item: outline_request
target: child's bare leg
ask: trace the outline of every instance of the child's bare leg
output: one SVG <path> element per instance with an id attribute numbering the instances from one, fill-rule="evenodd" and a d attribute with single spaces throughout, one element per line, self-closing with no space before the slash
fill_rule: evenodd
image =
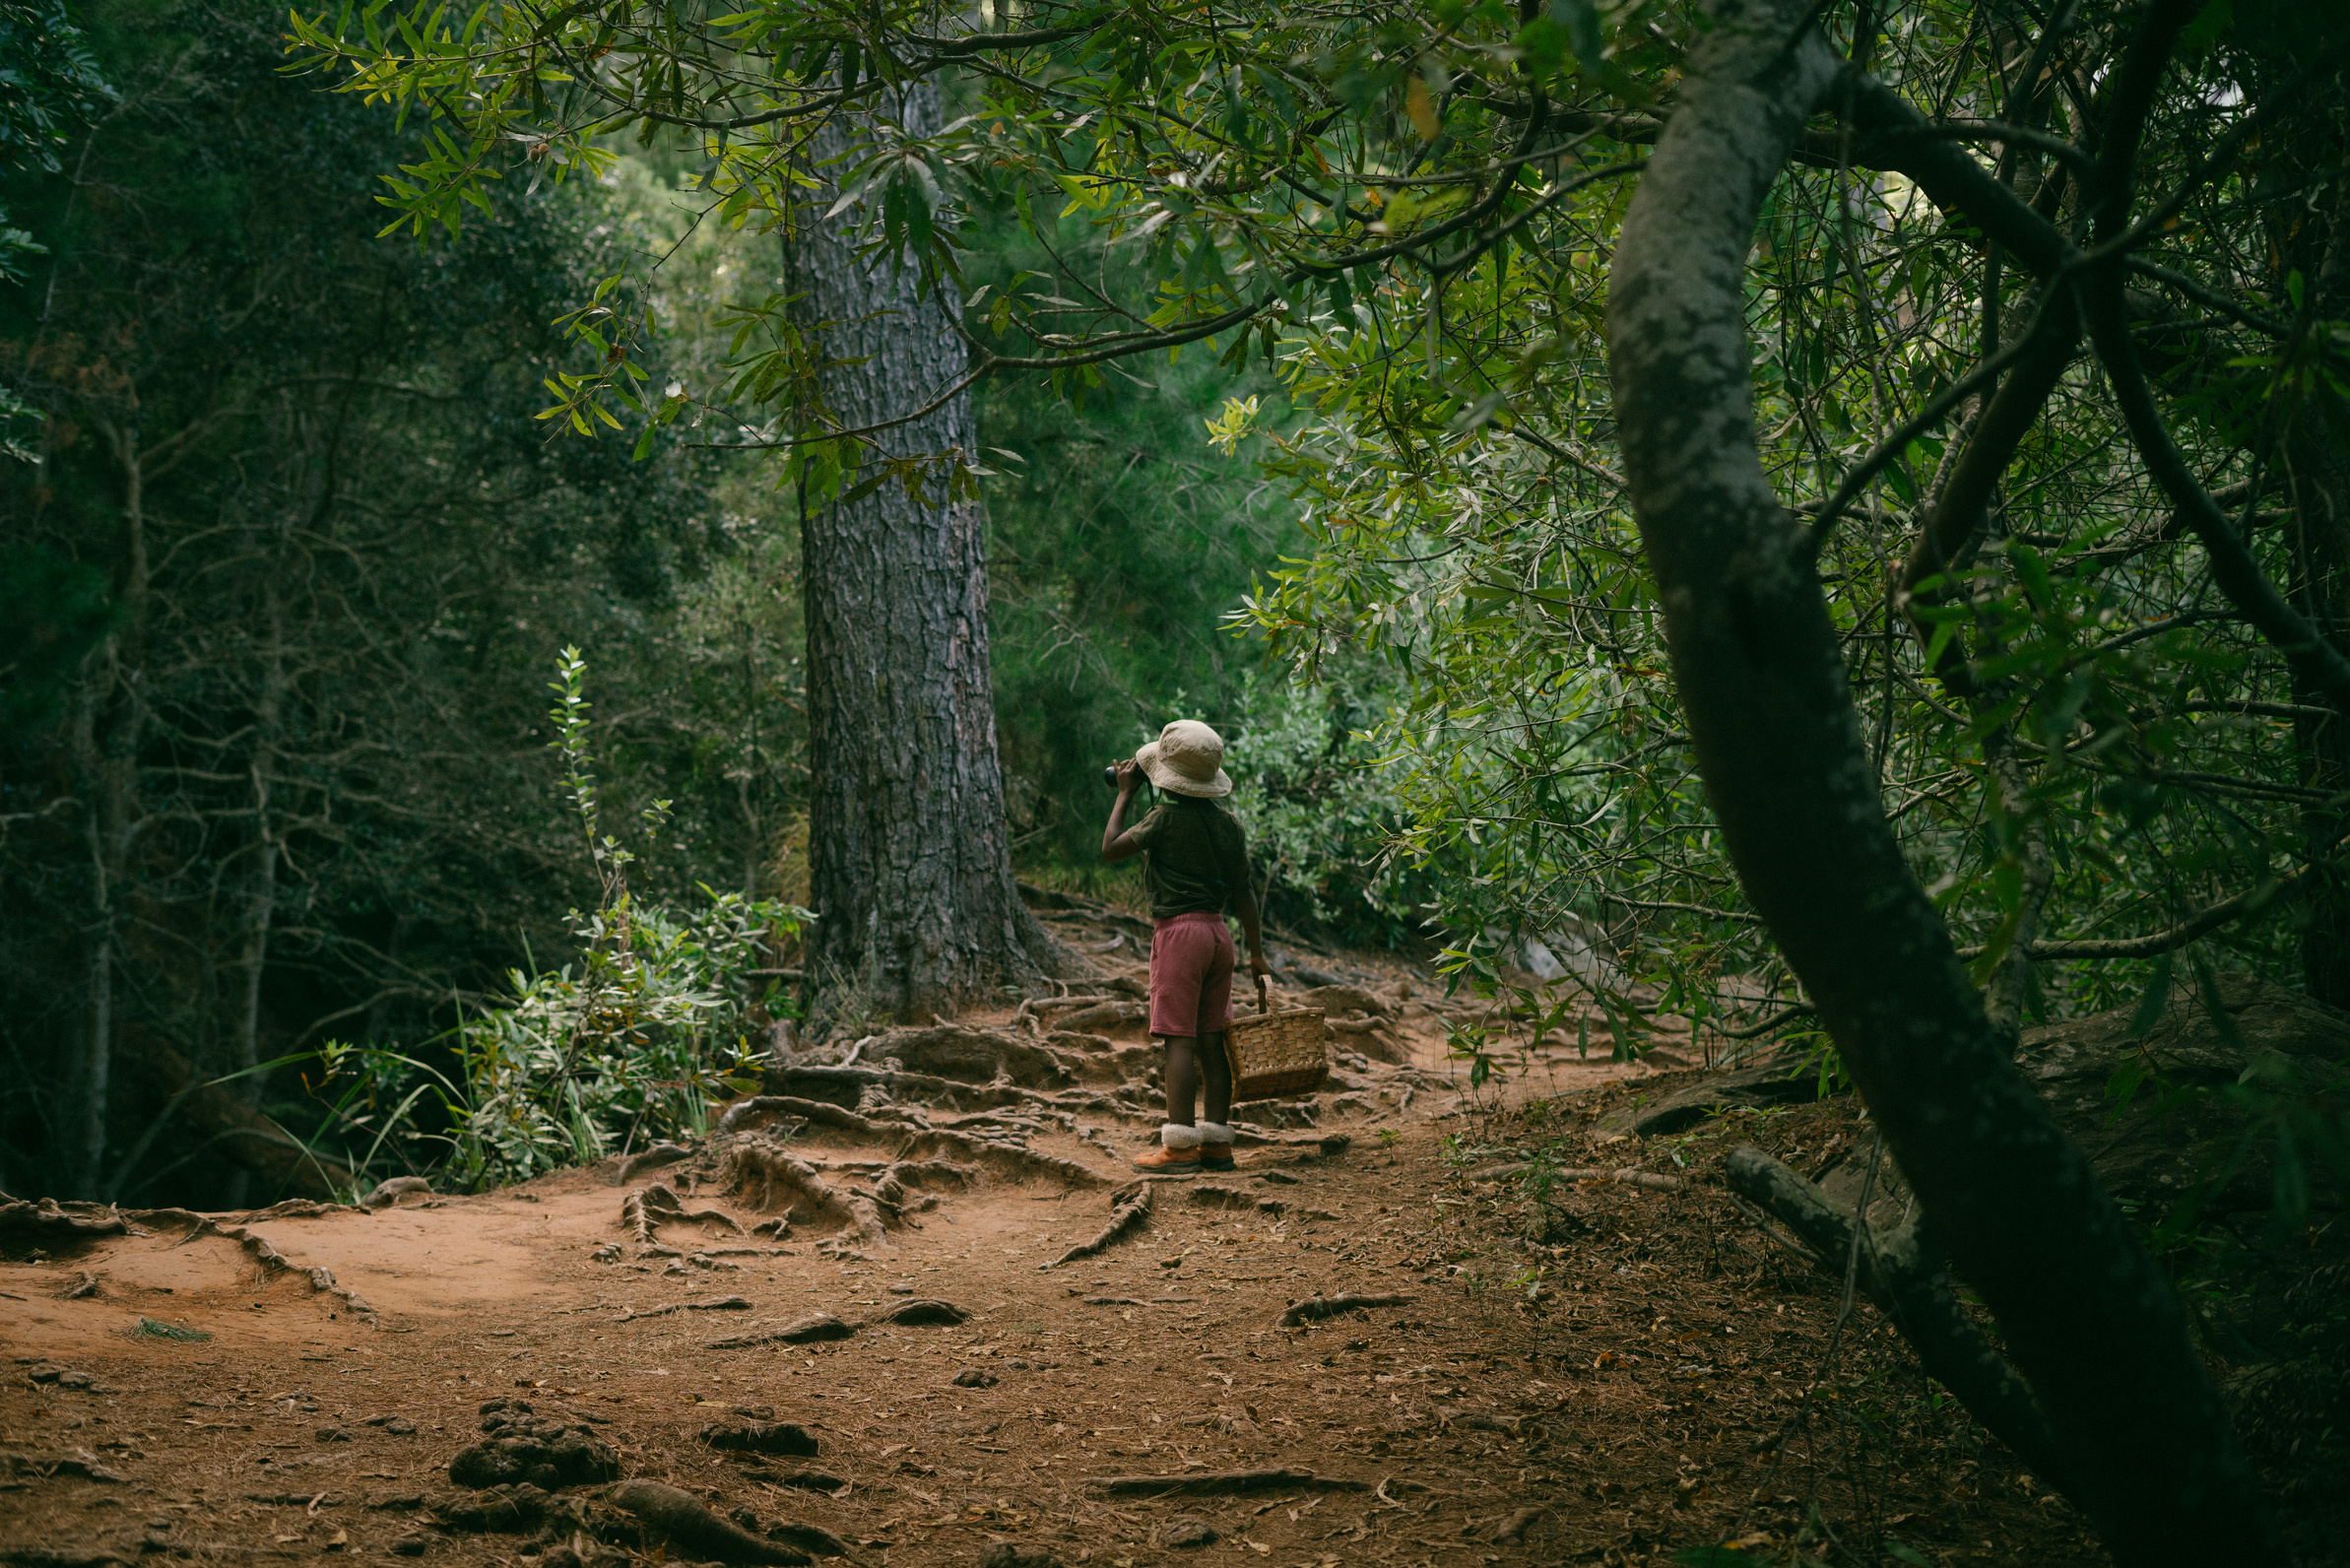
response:
<path id="1" fill-rule="evenodd" d="M 1195 1054 L 1205 1078 L 1206 1111 L 1205 1121 L 1223 1125 L 1229 1121 L 1233 1084 L 1229 1057 L 1224 1047 L 1223 1033 L 1202 1035 L 1199 1049 Z"/>
<path id="2" fill-rule="evenodd" d="M 1164 1075 L 1166 1119 L 1168 1123 L 1187 1127 L 1194 1126 L 1200 1076 L 1195 1037 L 1165 1037 L 1167 1056 Z M 1225 1074 L 1225 1101 L 1228 1107 L 1229 1074 Z M 1210 1068 L 1210 1105 L 1213 1106 L 1213 1072 Z"/>
<path id="3" fill-rule="evenodd" d="M 1160 1131 L 1159 1147 L 1135 1157 L 1133 1166 L 1147 1173 L 1182 1175 L 1197 1173 L 1201 1168 L 1202 1134 L 1194 1122 L 1200 1076 L 1194 1036 L 1163 1036 L 1168 1056 L 1164 1069 L 1166 1120 Z"/>

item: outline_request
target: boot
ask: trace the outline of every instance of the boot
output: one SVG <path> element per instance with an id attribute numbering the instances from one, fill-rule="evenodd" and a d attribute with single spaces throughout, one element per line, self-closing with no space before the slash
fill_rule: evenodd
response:
<path id="1" fill-rule="evenodd" d="M 1229 1172 L 1236 1169 L 1235 1150 L 1236 1135 L 1229 1125 L 1202 1121 L 1197 1128 L 1201 1138 L 1200 1160 L 1204 1172 Z"/>
<path id="2" fill-rule="evenodd" d="M 1135 1168 L 1145 1173 L 1175 1176 L 1197 1175 L 1201 1168 L 1202 1134 L 1196 1127 L 1171 1124 L 1162 1124 L 1159 1148 L 1135 1157 L 1133 1164 Z"/>

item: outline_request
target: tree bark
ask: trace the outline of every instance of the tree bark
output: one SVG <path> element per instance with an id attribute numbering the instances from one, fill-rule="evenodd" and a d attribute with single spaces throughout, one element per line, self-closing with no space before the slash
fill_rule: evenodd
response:
<path id="1" fill-rule="evenodd" d="M 1950 1259 L 1988 1300 L 2068 1461 L 2069 1488 L 2122 1563 L 2278 1562 L 2282 1555 L 2176 1298 L 2073 1145 L 2012 1068 L 1933 908 L 1903 859 L 1877 793 L 1824 598 L 1799 529 L 1774 493 L 1757 456 L 1742 307 L 1743 268 L 1760 205 L 1807 117 L 1844 69 L 1793 0 L 1722 1 L 1691 61 L 1683 97 L 1645 172 L 1613 256 L 1607 325 L 1617 417 L 1632 503 L 1661 592 L 1673 670 L 1704 778 L 1741 882 L 1812 998 Z"/>
<path id="2" fill-rule="evenodd" d="M 61 1196 L 98 1198 L 103 1174 L 110 1116 L 116 1024 L 115 988 L 119 925 L 132 842 L 139 830 L 138 747 L 144 717 L 135 670 L 148 600 L 150 569 L 144 503 L 145 467 L 137 429 L 104 418 L 96 422 L 120 471 L 123 494 L 117 563 L 113 583 L 115 622 L 84 663 L 70 748 L 78 787 L 86 791 L 85 835 L 89 856 L 88 934 L 82 1050 L 70 1095 L 70 1132 L 63 1140 L 55 1189 Z"/>
<path id="3" fill-rule="evenodd" d="M 992 983 L 1027 978 L 1054 966 L 1052 943 L 1019 900 L 1012 872 L 993 710 L 982 504 L 968 489 L 955 492 L 935 466 L 910 485 L 894 473 L 867 492 L 802 510 L 811 757 L 810 859 L 815 925 L 811 973 L 820 1020 L 865 1012 L 920 1022 Z M 922 300 L 914 268 L 856 254 L 868 217 L 854 207 L 796 235 L 792 263 L 802 318 L 821 345 L 817 392 L 836 428 L 858 428 L 918 410 L 965 373 L 968 356 L 943 312 L 956 308 L 949 284 L 940 299 Z M 889 460 L 976 451 L 970 399 L 960 394 L 921 418 L 877 433 L 862 462 L 869 473 Z M 923 83 L 904 90 L 898 119 L 910 136 L 938 126 L 937 87 Z M 820 176 L 839 180 L 851 163 L 821 164 L 850 145 L 837 126 L 816 138 Z"/>

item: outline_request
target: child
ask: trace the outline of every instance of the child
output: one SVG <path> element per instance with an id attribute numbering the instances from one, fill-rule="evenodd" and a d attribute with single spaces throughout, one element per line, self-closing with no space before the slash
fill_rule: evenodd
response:
<path id="1" fill-rule="evenodd" d="M 1264 1007 L 1270 967 L 1263 953 L 1259 911 L 1251 888 L 1244 830 L 1217 802 L 1233 788 L 1221 765 L 1224 743 L 1214 730 L 1199 721 L 1177 720 L 1116 770 L 1118 794 L 1103 836 L 1102 859 L 1114 863 L 1141 853 L 1155 925 L 1149 964 L 1149 1032 L 1166 1044 L 1166 1117 L 1159 1147 L 1134 1160 L 1136 1168 L 1149 1173 L 1181 1175 L 1235 1169 L 1234 1133 L 1227 1123 L 1233 1082 L 1222 1037 L 1230 1018 L 1230 989 L 1237 953 L 1224 918 L 1227 907 L 1236 908 L 1249 946 L 1250 965 Z M 1124 815 L 1142 775 L 1168 798 L 1122 832 Z M 1207 1119 L 1195 1125 L 1195 1097 L 1205 1072 Z"/>

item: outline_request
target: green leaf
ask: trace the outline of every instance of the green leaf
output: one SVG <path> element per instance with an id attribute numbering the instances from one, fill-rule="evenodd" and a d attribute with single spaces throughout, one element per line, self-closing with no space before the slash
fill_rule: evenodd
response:
<path id="1" fill-rule="evenodd" d="M 2228 1012 L 2219 994 L 2216 973 L 2207 957 L 2199 950 L 2192 954 L 2191 961 L 2197 983 L 2197 993 L 2209 1020 L 2225 1044 L 2240 1052 L 2247 1048 L 2232 1014 Z"/>
<path id="2" fill-rule="evenodd" d="M 2173 986 L 2174 954 L 2165 951 L 2157 957 L 2151 978 L 2128 1023 L 2126 1034 L 2130 1040 L 2142 1040 L 2152 1031 L 2168 1008 Z"/>

